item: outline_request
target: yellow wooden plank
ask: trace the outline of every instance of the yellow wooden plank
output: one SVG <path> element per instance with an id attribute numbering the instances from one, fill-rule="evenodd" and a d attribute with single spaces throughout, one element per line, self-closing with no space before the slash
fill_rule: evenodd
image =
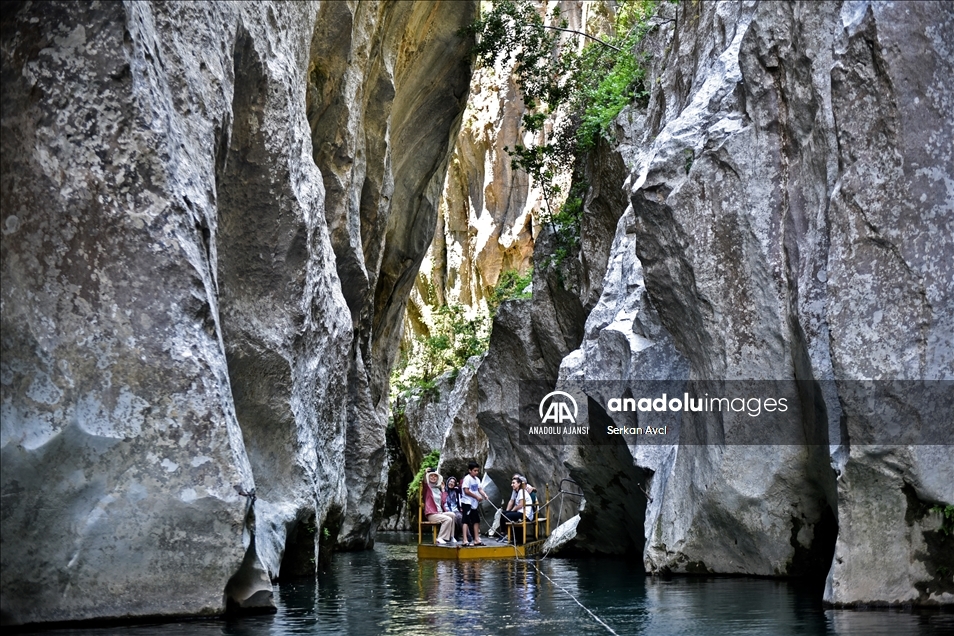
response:
<path id="1" fill-rule="evenodd" d="M 418 559 L 467 560 L 478 560 L 522 558 L 526 556 L 539 553 L 544 541 L 535 541 L 525 545 L 514 546 L 503 544 L 468 547 L 418 544 Z"/>

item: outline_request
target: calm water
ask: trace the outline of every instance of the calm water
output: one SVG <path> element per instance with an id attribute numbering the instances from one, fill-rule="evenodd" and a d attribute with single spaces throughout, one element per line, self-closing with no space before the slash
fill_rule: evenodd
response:
<path id="1" fill-rule="evenodd" d="M 464 634 L 471 635 L 496 634 L 564 636 L 579 634 L 611 634 L 593 615 L 618 634 L 643 634 L 652 636 L 726 634 L 812 635 L 819 634 L 890 636 L 954 634 L 954 613 L 909 613 L 893 611 L 826 611 L 817 599 L 819 592 L 791 582 L 731 578 L 654 580 L 634 572 L 632 565 L 612 560 L 547 559 L 540 561 L 491 561 L 475 563 L 417 562 L 415 546 L 403 535 L 384 535 L 373 551 L 336 555 L 330 569 L 316 582 L 288 583 L 278 587 L 278 614 L 232 621 L 201 621 L 93 630 L 57 630 L 52 634 L 129 634 L 133 636 L 291 634 Z"/>

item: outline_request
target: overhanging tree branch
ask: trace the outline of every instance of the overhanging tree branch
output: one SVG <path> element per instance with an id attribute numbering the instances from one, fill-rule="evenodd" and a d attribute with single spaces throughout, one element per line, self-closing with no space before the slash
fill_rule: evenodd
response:
<path id="1" fill-rule="evenodd" d="M 581 35 L 591 39 L 605 46 L 618 52 L 623 53 L 623 50 L 596 37 L 581 31 L 565 28 L 555 26 L 541 25 L 543 28 Z"/>

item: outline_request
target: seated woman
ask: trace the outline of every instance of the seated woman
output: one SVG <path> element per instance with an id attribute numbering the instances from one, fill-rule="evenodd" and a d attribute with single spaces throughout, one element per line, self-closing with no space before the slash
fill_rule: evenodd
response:
<path id="1" fill-rule="evenodd" d="M 490 531 L 490 536 L 498 536 L 498 542 L 506 542 L 506 532 L 501 530 L 502 517 L 504 510 L 509 510 L 513 509 L 517 495 L 517 490 L 511 492 L 509 504 L 505 509 L 503 501 L 501 501 L 501 508 L 497 509 L 495 515 Z M 533 493 L 536 489 L 528 483 L 526 483 L 526 479 L 516 472 L 511 480 L 522 480 L 525 484 L 525 490 L 529 493 Z"/>
<path id="2" fill-rule="evenodd" d="M 526 487 L 526 479 L 519 475 L 515 475 L 511 483 L 512 488 L 515 495 L 507 505 L 507 509 L 503 514 L 504 521 L 513 525 L 514 539 L 516 542 L 523 543 L 525 539 L 522 535 L 522 523 L 525 517 L 528 522 L 532 521 L 534 517 L 534 513 L 531 496 Z M 518 540 L 518 531 L 520 537 Z"/>
<path id="3" fill-rule="evenodd" d="M 456 544 L 454 537 L 454 528 L 455 518 L 453 514 L 444 511 L 447 495 L 443 488 L 442 477 L 432 468 L 428 468 L 426 472 L 423 497 L 425 518 L 431 523 L 441 523 L 437 541 L 438 545 Z"/>
<path id="4" fill-rule="evenodd" d="M 454 539 L 461 535 L 462 528 L 462 522 L 463 518 L 460 503 L 461 492 L 459 488 L 457 479 L 453 476 L 449 476 L 446 481 L 446 493 L 445 512 L 449 512 L 455 516 L 455 528 Z"/>

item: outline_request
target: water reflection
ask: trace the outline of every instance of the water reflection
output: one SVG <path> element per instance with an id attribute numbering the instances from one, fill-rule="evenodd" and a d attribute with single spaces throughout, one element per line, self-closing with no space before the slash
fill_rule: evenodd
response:
<path id="1" fill-rule="evenodd" d="M 373 551 L 336 555 L 328 571 L 315 580 L 281 584 L 277 591 L 278 612 L 274 616 L 254 617 L 233 622 L 201 621 L 94 630 L 57 630 L 57 634 L 130 634 L 134 636 L 227 635 L 422 634 L 497 634 L 518 635 L 609 634 L 594 615 L 619 634 L 665 636 L 720 634 L 750 634 L 867 636 L 934 635 L 954 633 L 954 613 L 930 613 L 827 611 L 821 606 L 818 590 L 787 581 L 724 578 L 659 580 L 646 578 L 637 565 L 610 559 L 464 562 L 432 561 L 417 562 L 415 546 L 405 536 L 384 536 Z"/>

